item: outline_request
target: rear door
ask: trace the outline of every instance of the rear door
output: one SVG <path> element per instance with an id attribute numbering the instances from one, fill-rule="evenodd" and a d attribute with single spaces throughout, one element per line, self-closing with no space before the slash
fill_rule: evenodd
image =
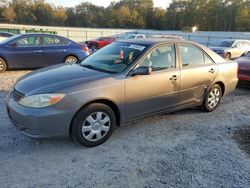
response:
<path id="1" fill-rule="evenodd" d="M 213 61 L 202 49 L 197 46 L 192 44 L 180 43 L 178 46 L 180 59 L 181 63 L 181 85 L 179 103 L 181 105 L 195 104 L 202 101 L 207 90 L 215 78 L 218 72 L 218 67 Z"/>
<path id="2" fill-rule="evenodd" d="M 8 51 L 8 61 L 16 68 L 38 68 L 42 57 L 42 48 L 41 50 L 42 39 L 40 35 L 32 35 L 30 36 L 25 36 L 18 39 L 12 42 L 6 46 L 6 47 Z"/>
<path id="3" fill-rule="evenodd" d="M 140 116 L 152 114 L 173 107 L 177 105 L 179 95 L 180 85 L 180 71 L 177 65 L 176 60 L 175 45 L 171 44 L 167 44 L 156 48 L 151 51 L 142 61 L 138 66 L 148 67 L 152 67 L 152 74 L 148 75 L 128 76 L 125 82 L 126 113 L 126 115 L 129 120 L 134 119 Z"/>
<path id="4" fill-rule="evenodd" d="M 67 46 L 67 42 L 62 38 L 57 36 L 45 35 L 43 37 L 43 52 L 44 60 L 42 63 L 43 66 L 47 66 L 64 62 L 64 59 L 67 55 L 67 50 L 68 52 Z"/>

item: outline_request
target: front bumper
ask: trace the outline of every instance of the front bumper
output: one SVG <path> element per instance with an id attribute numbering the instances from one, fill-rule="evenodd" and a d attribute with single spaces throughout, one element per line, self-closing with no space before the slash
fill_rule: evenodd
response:
<path id="1" fill-rule="evenodd" d="M 69 136 L 69 129 L 71 121 L 74 115 L 74 110 L 67 110 L 57 109 L 52 107 L 48 108 L 36 109 L 24 107 L 20 105 L 11 98 L 9 98 L 6 105 L 7 109 L 8 115 L 13 124 L 24 134 L 30 137 L 34 138 L 38 138 L 61 137 L 65 137 Z"/>

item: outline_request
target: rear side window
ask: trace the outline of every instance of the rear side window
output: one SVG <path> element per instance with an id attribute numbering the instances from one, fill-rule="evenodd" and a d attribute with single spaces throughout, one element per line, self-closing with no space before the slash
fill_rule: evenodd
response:
<path id="1" fill-rule="evenodd" d="M 182 62 L 182 66 L 184 67 L 188 66 L 203 65 L 205 64 L 204 53 L 202 50 L 195 46 L 188 44 L 180 44 L 179 47 L 181 60 Z M 209 59 L 208 59 L 205 61 L 209 61 Z"/>
<path id="2" fill-rule="evenodd" d="M 18 40 L 15 42 L 18 47 L 23 47 L 34 46 L 38 46 L 42 44 L 41 41 L 41 37 L 39 36 L 29 36 L 31 37 L 26 37 Z"/>
<path id="3" fill-rule="evenodd" d="M 69 43 L 69 42 L 61 38 L 52 36 L 45 36 L 43 37 L 44 41 L 44 45 L 49 46 L 66 45 Z"/>

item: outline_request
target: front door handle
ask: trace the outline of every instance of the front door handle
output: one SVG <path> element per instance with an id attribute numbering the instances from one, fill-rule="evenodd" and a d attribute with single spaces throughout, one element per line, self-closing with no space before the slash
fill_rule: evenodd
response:
<path id="1" fill-rule="evenodd" d="M 180 78 L 176 75 L 173 75 L 170 79 L 171 81 L 175 81 L 179 79 Z"/>
<path id="2" fill-rule="evenodd" d="M 211 73 L 215 73 L 215 69 L 213 68 L 212 68 L 208 71 Z"/>

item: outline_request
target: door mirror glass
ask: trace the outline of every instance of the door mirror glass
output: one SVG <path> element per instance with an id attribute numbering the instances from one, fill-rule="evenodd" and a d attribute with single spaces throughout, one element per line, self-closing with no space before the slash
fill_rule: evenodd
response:
<path id="1" fill-rule="evenodd" d="M 131 76 L 142 75 L 150 75 L 152 71 L 153 70 L 149 67 L 138 67 L 132 71 Z"/>

